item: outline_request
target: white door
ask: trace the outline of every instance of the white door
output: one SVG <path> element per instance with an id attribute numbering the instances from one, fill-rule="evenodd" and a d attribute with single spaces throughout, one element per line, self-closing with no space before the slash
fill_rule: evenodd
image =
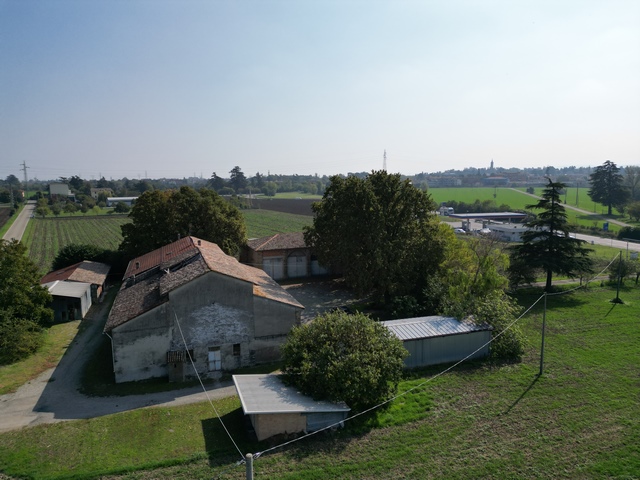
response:
<path id="1" fill-rule="evenodd" d="M 219 347 L 210 347 L 208 353 L 208 359 L 209 371 L 217 371 L 221 370 L 221 353 Z"/>
<path id="2" fill-rule="evenodd" d="M 263 258 L 263 270 L 275 280 L 284 279 L 283 259 L 282 257 L 275 257 L 271 258 Z"/>

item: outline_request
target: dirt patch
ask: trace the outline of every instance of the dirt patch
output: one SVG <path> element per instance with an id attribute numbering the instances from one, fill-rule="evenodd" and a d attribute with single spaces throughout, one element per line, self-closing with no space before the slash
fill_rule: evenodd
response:
<path id="1" fill-rule="evenodd" d="M 342 279 L 328 279 L 321 281 L 316 281 L 301 283 L 295 283 L 282 285 L 284 289 L 306 308 L 302 314 L 302 322 L 307 322 L 313 319 L 317 316 L 332 309 L 343 306 L 350 306 L 355 303 L 363 300 L 347 287 Z"/>

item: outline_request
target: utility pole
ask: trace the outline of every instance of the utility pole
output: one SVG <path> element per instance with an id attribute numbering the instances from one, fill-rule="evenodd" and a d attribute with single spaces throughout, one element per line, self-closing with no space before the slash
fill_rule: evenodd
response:
<path id="1" fill-rule="evenodd" d="M 577 182 L 576 189 L 576 206 L 580 205 L 579 204 L 579 182 Z"/>
<path id="2" fill-rule="evenodd" d="M 28 184 L 27 169 L 31 167 L 26 166 L 26 164 L 24 160 L 22 164 L 21 164 L 24 176 L 24 186 L 25 194 L 28 198 Z"/>
<path id="3" fill-rule="evenodd" d="M 384 150 L 383 159 L 383 171 L 387 172 L 387 162 L 386 149 Z"/>
<path id="4" fill-rule="evenodd" d="M 253 480 L 254 478 L 253 465 L 253 456 L 250 452 L 245 456 L 246 466 L 246 479 L 249 480 Z"/>
<path id="5" fill-rule="evenodd" d="M 539 376 L 542 376 L 543 372 L 544 357 L 545 339 L 546 321 L 547 299 L 547 292 L 544 292 L 544 307 L 543 314 L 542 333 L 541 348 L 540 363 L 539 372 Z"/>

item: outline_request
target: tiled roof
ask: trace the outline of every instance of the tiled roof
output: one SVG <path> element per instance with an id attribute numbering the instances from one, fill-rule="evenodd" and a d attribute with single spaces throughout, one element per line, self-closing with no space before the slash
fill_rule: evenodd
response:
<path id="1" fill-rule="evenodd" d="M 167 301 L 169 292 L 209 272 L 214 272 L 248 282 L 253 283 L 253 295 L 301 308 L 305 308 L 262 270 L 239 263 L 235 258 L 225 254 L 216 244 L 192 237 L 186 237 L 131 261 L 127 270 L 140 272 L 126 277 L 114 303 L 104 330 L 108 331 Z"/>
<path id="2" fill-rule="evenodd" d="M 65 268 L 51 272 L 44 276 L 40 281 L 41 284 L 49 283 L 57 280 L 62 281 L 66 280 L 71 281 L 89 283 L 99 285 L 104 284 L 111 266 L 102 263 L 89 261 L 83 261 Z"/>
<path id="3" fill-rule="evenodd" d="M 283 250 L 301 248 L 307 248 L 302 231 L 292 233 L 282 233 L 256 239 L 249 240 L 247 244 L 249 248 L 256 251 Z"/>

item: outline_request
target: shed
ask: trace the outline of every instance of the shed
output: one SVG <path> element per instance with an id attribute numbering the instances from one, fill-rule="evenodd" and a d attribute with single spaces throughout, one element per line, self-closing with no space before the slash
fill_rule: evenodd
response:
<path id="1" fill-rule="evenodd" d="M 52 296 L 52 307 L 54 311 L 54 322 L 63 322 L 83 319 L 88 311 L 92 304 L 91 297 L 91 284 L 83 282 L 61 281 L 57 280 L 49 283 L 44 283 L 43 286 L 47 288 Z"/>
<path id="2" fill-rule="evenodd" d="M 285 386 L 279 375 L 271 374 L 256 374 L 254 375 L 234 375 L 233 380 L 240 399 L 244 413 L 249 416 L 257 437 L 259 441 L 280 434 L 318 431 L 341 422 L 346 419 L 350 409 L 345 403 L 334 403 L 326 401 L 317 401 L 301 393 L 294 387 Z"/>
<path id="3" fill-rule="evenodd" d="M 471 354 L 470 359 L 482 358 L 489 354 L 489 344 L 493 328 L 489 325 L 477 325 L 467 322 L 461 322 L 452 317 L 434 316 L 385 321 L 381 323 L 402 341 L 409 354 L 405 359 L 405 366 L 411 368 L 459 361 Z"/>

